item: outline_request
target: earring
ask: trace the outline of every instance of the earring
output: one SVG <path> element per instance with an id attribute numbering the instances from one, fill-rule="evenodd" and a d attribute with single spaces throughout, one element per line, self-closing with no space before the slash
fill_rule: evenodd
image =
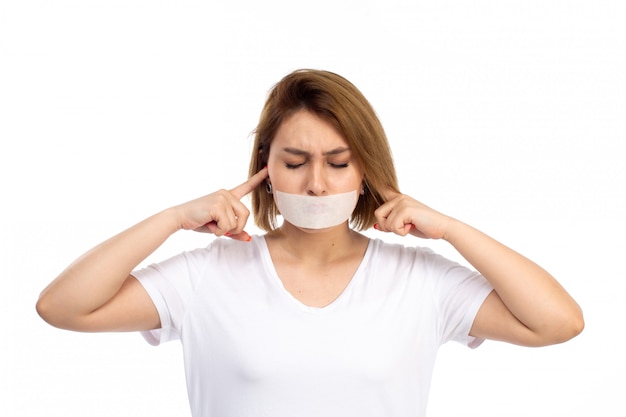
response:
<path id="1" fill-rule="evenodd" d="M 363 195 L 365 194 L 365 187 L 363 184 L 361 188 L 360 194 Z"/>
<path id="2" fill-rule="evenodd" d="M 271 183 L 268 182 L 266 185 L 266 190 L 268 194 L 272 194 L 272 187 Z"/>

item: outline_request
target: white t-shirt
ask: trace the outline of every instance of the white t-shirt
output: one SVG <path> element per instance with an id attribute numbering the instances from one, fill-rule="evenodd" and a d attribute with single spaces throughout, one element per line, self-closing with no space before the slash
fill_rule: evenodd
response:
<path id="1" fill-rule="evenodd" d="M 438 347 L 452 339 L 474 348 L 483 341 L 467 336 L 477 311 L 492 288 L 481 275 L 422 248 L 408 247 L 371 240 L 361 264 L 347 287 L 334 302 L 323 308 L 310 307 L 301 303 L 285 289 L 276 272 L 263 236 L 254 236 L 251 243 L 222 238 L 214 240 L 208 247 L 187 252 L 133 273 L 150 295 L 160 315 L 162 329 L 142 333 L 151 345 L 179 338 L 182 343 L 190 406 L 194 417 L 351 417 L 423 417 L 425 413 L 432 372 Z"/>

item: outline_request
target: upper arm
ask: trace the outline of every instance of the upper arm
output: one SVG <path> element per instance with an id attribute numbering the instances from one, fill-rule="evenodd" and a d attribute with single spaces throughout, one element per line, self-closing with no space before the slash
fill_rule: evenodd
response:
<path id="1" fill-rule="evenodd" d="M 73 330 L 89 332 L 124 331 L 141 331 L 157 329 L 161 326 L 158 312 L 152 300 L 144 288 L 135 277 L 129 275 L 115 296 L 102 306 L 82 318 L 78 319 Z"/>
<path id="2" fill-rule="evenodd" d="M 524 346 L 540 346 L 545 344 L 535 333 L 516 318 L 505 305 L 494 289 L 486 298 L 477 313 L 470 331 L 470 335 L 478 338 L 502 341 Z"/>

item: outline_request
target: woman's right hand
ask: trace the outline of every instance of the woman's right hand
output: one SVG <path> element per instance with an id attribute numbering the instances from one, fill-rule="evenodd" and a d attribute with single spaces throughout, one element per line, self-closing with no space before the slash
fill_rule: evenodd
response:
<path id="1" fill-rule="evenodd" d="M 237 240 L 250 241 L 250 236 L 243 230 L 245 226 L 250 213 L 247 208 L 240 200 L 256 188 L 268 175 L 268 169 L 264 168 L 251 177 L 245 182 L 230 190 L 221 190 L 175 207 L 177 213 L 180 229 L 211 233 L 217 236 L 227 236 Z"/>
<path id="2" fill-rule="evenodd" d="M 77 259 L 43 290 L 37 303 L 37 310 L 43 319 L 57 327 L 81 331 L 129 331 L 154 329 L 160 326 L 159 316 L 153 303 L 144 288 L 131 274 L 133 270 L 177 230 L 184 229 L 210 232 L 219 236 L 226 235 L 239 240 L 250 240 L 249 235 L 243 230 L 250 212 L 239 200 L 258 186 L 267 176 L 267 169 L 263 169 L 245 182 L 229 191 L 223 190 L 158 213 L 101 243 Z"/>

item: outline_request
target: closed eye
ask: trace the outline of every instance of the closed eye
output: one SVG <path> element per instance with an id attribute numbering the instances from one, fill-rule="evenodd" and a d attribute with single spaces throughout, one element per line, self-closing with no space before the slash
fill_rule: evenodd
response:
<path id="1" fill-rule="evenodd" d="M 302 163 L 298 164 L 293 164 L 285 163 L 286 168 L 291 169 L 295 169 L 305 164 Z"/>
<path id="2" fill-rule="evenodd" d="M 339 169 L 343 168 L 347 168 L 349 166 L 349 162 L 343 163 L 329 163 L 331 162 L 327 163 L 333 168 Z M 296 169 L 304 165 L 306 163 L 289 163 L 285 162 L 285 167 L 289 169 Z"/>

